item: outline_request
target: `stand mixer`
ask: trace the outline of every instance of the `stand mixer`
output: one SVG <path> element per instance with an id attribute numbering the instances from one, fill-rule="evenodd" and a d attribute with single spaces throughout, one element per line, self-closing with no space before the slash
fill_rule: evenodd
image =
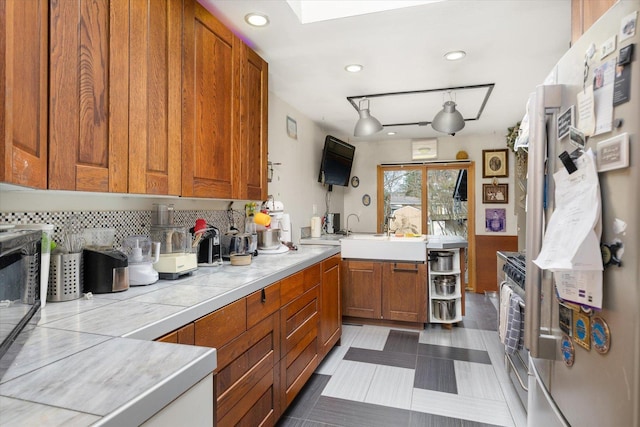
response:
<path id="1" fill-rule="evenodd" d="M 137 286 L 148 285 L 156 282 L 159 278 L 158 272 L 153 268 L 153 264 L 159 262 L 160 252 L 160 242 L 151 242 L 150 238 L 146 236 L 130 236 L 124 239 L 122 250 L 128 257 L 129 273 L 129 278 L 130 286 Z"/>
<path id="2" fill-rule="evenodd" d="M 271 228 L 279 228 L 281 231 L 280 238 L 281 242 L 292 242 L 291 224 L 290 215 L 284 212 L 284 207 L 282 201 L 275 201 L 271 198 L 263 203 L 262 208 L 266 210 L 272 219 Z"/>
<path id="3" fill-rule="evenodd" d="M 150 228 L 150 236 L 152 241 L 160 243 L 160 252 L 159 261 L 152 265 L 158 273 L 160 278 L 174 280 L 184 275 L 189 274 L 198 269 L 197 262 L 197 254 L 192 249 L 189 235 L 185 227 L 179 226 L 173 224 L 173 210 L 171 205 L 168 209 L 167 205 L 158 204 L 152 214 L 152 224 Z"/>

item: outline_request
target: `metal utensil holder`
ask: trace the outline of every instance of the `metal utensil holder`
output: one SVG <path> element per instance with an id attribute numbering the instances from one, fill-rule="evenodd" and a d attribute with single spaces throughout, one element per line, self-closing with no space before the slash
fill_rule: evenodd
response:
<path id="1" fill-rule="evenodd" d="M 40 270 L 39 265 L 40 254 L 28 255 L 23 256 L 22 260 L 23 276 L 26 280 L 22 284 L 23 288 L 21 291 L 21 302 L 25 304 L 34 304 L 37 299 L 39 299 L 39 288 L 40 284 L 39 271 Z"/>
<path id="2" fill-rule="evenodd" d="M 63 254 L 51 254 L 51 261 L 47 297 L 47 301 L 56 302 L 67 301 L 77 299 L 81 297 L 83 289 L 83 263 L 82 252 L 77 253 Z"/>

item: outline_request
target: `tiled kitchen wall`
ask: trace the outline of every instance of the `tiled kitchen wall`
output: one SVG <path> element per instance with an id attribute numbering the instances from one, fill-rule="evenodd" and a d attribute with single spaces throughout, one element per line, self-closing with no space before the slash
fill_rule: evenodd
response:
<path id="1" fill-rule="evenodd" d="M 72 211 L 50 212 L 12 212 L 8 213 L 0 212 L 0 225 L 11 224 L 45 223 L 54 225 L 54 241 L 59 242 L 65 227 L 70 227 L 72 232 L 78 232 L 86 228 L 116 228 L 114 247 L 119 247 L 125 238 L 132 235 L 148 235 L 151 221 L 151 210 L 143 210 L 141 211 Z M 229 211 L 223 210 L 174 210 L 174 224 L 183 226 L 188 229 L 194 226 L 196 219 L 203 218 L 210 224 L 218 228 L 223 234 L 230 228 L 230 224 L 234 222 L 236 227 L 242 232 L 244 228 L 245 212 L 236 210 Z"/>

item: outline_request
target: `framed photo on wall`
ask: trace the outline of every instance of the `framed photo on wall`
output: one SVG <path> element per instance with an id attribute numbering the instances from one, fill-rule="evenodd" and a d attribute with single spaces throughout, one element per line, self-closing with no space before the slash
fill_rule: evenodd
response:
<path id="1" fill-rule="evenodd" d="M 483 203 L 508 204 L 508 184 L 499 184 L 483 184 Z"/>
<path id="2" fill-rule="evenodd" d="M 498 149 L 494 150 L 483 150 L 483 178 L 504 177 L 508 177 L 508 149 Z"/>
<path id="3" fill-rule="evenodd" d="M 485 231 L 490 232 L 506 232 L 506 209 L 502 208 L 498 209 L 485 209 Z"/>

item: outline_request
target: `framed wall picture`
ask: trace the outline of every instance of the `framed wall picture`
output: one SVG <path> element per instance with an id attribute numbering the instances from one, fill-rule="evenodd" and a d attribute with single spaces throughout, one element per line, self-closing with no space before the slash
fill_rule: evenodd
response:
<path id="1" fill-rule="evenodd" d="M 485 231 L 490 232 L 506 232 L 506 209 L 502 208 L 498 209 L 485 209 Z"/>
<path id="2" fill-rule="evenodd" d="M 295 139 L 297 139 L 297 125 L 296 121 L 292 118 L 288 116 L 286 118 L 286 122 L 287 134 L 290 138 Z"/>
<path id="3" fill-rule="evenodd" d="M 483 203 L 508 204 L 508 184 L 483 184 Z"/>
<path id="4" fill-rule="evenodd" d="M 504 177 L 508 177 L 508 149 L 499 149 L 495 150 L 483 150 L 483 178 Z"/>

